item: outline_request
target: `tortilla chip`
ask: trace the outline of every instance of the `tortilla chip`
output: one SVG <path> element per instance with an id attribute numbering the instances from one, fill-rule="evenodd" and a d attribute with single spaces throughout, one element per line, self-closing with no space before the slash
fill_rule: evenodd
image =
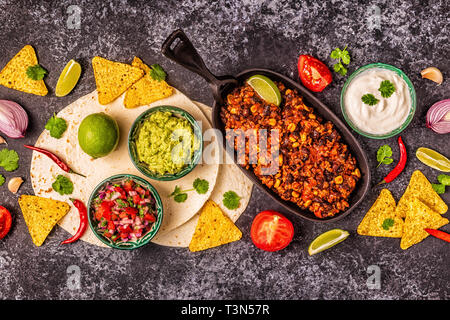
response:
<path id="1" fill-rule="evenodd" d="M 133 108 L 149 104 L 155 101 L 171 96 L 173 93 L 173 88 L 167 84 L 165 80 L 159 81 L 153 79 L 150 74 L 151 68 L 142 62 L 142 60 L 135 56 L 131 65 L 139 68 L 145 72 L 145 76 L 143 77 L 129 88 L 126 93 L 124 100 L 124 104 L 125 108 Z"/>
<path id="2" fill-rule="evenodd" d="M 194 252 L 208 249 L 239 240 L 242 238 L 242 233 L 234 224 L 223 212 L 217 204 L 213 200 L 208 200 L 200 211 L 200 216 L 193 236 L 189 246 L 190 251 Z"/>
<path id="3" fill-rule="evenodd" d="M 67 203 L 51 199 L 28 195 L 23 195 L 19 197 L 19 203 L 26 223 L 33 241 L 36 246 L 41 246 L 58 221 L 66 215 L 69 211 L 70 207 Z"/>
<path id="4" fill-rule="evenodd" d="M 395 214 L 396 203 L 391 193 L 388 189 L 383 189 L 373 205 L 366 214 L 357 229 L 357 233 L 361 235 L 383 237 L 402 238 L 404 221 Z M 392 219 L 393 224 L 390 228 L 385 224 L 383 228 L 386 219 Z M 388 227 L 388 230 L 384 229 Z"/>
<path id="5" fill-rule="evenodd" d="M 24 92 L 42 96 L 47 96 L 48 90 L 43 80 L 33 80 L 27 76 L 26 72 L 29 67 L 37 65 L 38 61 L 34 48 L 30 45 L 26 45 L 10 60 L 0 73 L 0 85 L 13 89 Z"/>
<path id="6" fill-rule="evenodd" d="M 100 104 L 105 105 L 110 103 L 116 99 L 144 75 L 144 71 L 136 67 L 127 64 L 111 61 L 97 56 L 92 59 L 92 63 L 98 94 L 98 99 Z"/>
<path id="7" fill-rule="evenodd" d="M 401 240 L 400 247 L 405 250 L 415 244 L 419 243 L 429 235 L 424 229 L 426 228 L 437 229 L 449 223 L 448 219 L 444 218 L 438 213 L 432 210 L 415 197 L 410 204 L 407 213 L 404 228 L 404 232 Z"/>
<path id="8" fill-rule="evenodd" d="M 445 203 L 440 197 L 433 189 L 431 184 L 423 174 L 423 173 L 416 169 L 412 175 L 408 186 L 405 192 L 399 201 L 396 210 L 396 214 L 400 217 L 405 218 L 407 213 L 409 209 L 409 205 L 414 199 L 416 197 L 426 205 L 433 210 L 441 214 L 443 214 L 448 211 L 448 207 Z"/>

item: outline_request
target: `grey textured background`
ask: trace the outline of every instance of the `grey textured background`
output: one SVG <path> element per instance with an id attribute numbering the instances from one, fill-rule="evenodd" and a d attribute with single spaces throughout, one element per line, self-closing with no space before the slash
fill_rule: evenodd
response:
<path id="1" fill-rule="evenodd" d="M 21 144 L 35 142 L 50 115 L 95 88 L 90 59 L 96 55 L 128 63 L 135 54 L 148 63 L 159 63 L 167 70 L 169 82 L 192 98 L 208 104 L 212 103 L 212 96 L 205 81 L 162 56 L 160 50 L 161 43 L 174 29 L 183 28 L 213 72 L 217 74 L 233 74 L 250 67 L 266 67 L 298 80 L 296 65 L 298 54 L 311 54 L 332 66 L 329 54 L 333 48 L 348 45 L 352 60 L 348 73 L 367 63 L 380 62 L 392 64 L 404 70 L 415 86 L 417 93 L 417 112 L 411 125 L 401 134 L 408 147 L 409 159 L 405 172 L 388 186 L 398 201 L 405 188 L 414 169 L 421 169 L 431 181 L 437 178 L 438 172 L 423 165 L 413 155 L 418 146 L 432 147 L 450 157 L 449 135 L 437 135 L 425 127 L 425 112 L 435 102 L 449 97 L 450 79 L 448 32 L 450 25 L 449 2 L 445 0 L 419 1 L 377 1 L 360 3 L 340 1 L 152 1 L 148 2 L 118 1 L 104 3 L 74 0 L 53 2 L 0 0 L 0 65 L 4 66 L 10 58 L 26 44 L 32 44 L 38 53 L 39 61 L 50 73 L 45 80 L 51 92 L 46 98 L 24 94 L 1 87 L 0 98 L 13 100 L 24 106 L 30 117 L 30 125 L 25 139 L 10 141 L 9 147 L 19 151 L 20 169 L 13 173 L 0 172 L 8 178 L 19 175 L 27 179 L 19 193 L 30 194 L 32 189 L 28 176 L 31 153 L 23 148 Z M 257 212 L 266 209 L 279 209 L 258 190 L 254 191 L 249 207 L 237 222 L 244 235 L 241 241 L 200 253 L 191 253 L 186 249 L 167 248 L 151 244 L 139 250 L 126 252 L 97 248 L 81 242 L 68 246 L 57 245 L 69 235 L 57 226 L 40 249 L 33 246 L 15 197 L 4 186 L 0 188 L 0 202 L 15 214 L 12 232 L 0 242 L 0 299 L 173 299 L 192 298 L 247 299 L 449 299 L 449 245 L 431 237 L 406 251 L 399 249 L 399 240 L 357 236 L 355 229 L 379 192 L 371 192 L 357 210 L 342 220 L 331 224 L 312 223 L 285 213 L 294 222 L 295 236 L 289 247 L 277 253 L 264 252 L 254 247 L 249 236 L 250 223 Z M 76 89 L 65 98 L 56 98 L 53 93 L 59 74 L 66 62 L 72 58 L 81 62 L 84 72 Z M 307 254 L 308 244 L 319 234 L 332 228 L 342 228 L 350 231 L 351 236 L 339 246 L 312 257 Z M 393 147 L 394 159 L 399 159 L 396 138 L 379 141 L 358 137 L 371 163 L 374 182 L 382 179 L 394 165 L 376 168 L 376 149 L 386 142 Z M 315 95 L 342 118 L 339 105 L 339 95 L 346 77 L 333 74 L 333 83 L 323 92 Z M 441 86 L 420 78 L 419 71 L 428 66 L 436 66 L 442 70 L 446 79 Z M 78 5 L 81 10 L 81 27 L 78 31 L 66 27 L 69 5 Z M 66 284 L 70 264 L 81 268 L 81 290 L 69 290 Z M 370 264 L 381 268 L 381 290 L 369 290 L 366 284 Z M 371 5 L 377 5 L 381 12 L 381 30 L 370 28 L 368 22 L 374 11 Z M 443 198 L 450 203 L 449 191 Z M 450 225 L 442 229 L 450 232 Z"/>

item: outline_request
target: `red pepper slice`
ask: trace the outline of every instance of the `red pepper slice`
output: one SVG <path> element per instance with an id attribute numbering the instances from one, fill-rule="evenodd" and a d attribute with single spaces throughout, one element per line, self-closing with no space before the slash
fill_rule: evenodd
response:
<path id="1" fill-rule="evenodd" d="M 431 235 L 442 240 L 447 241 L 445 242 L 450 242 L 450 234 L 439 230 L 434 229 L 430 229 L 426 228 L 425 231 L 429 233 Z"/>
<path id="2" fill-rule="evenodd" d="M 406 147 L 402 140 L 401 136 L 399 136 L 398 141 L 399 149 L 400 153 L 400 157 L 399 161 L 392 171 L 379 183 L 377 184 L 379 185 L 384 183 L 388 183 L 394 180 L 404 169 L 406 165 L 407 158 L 407 154 Z"/>
<path id="3" fill-rule="evenodd" d="M 87 210 L 84 204 L 84 203 L 79 200 L 74 199 L 70 199 L 73 203 L 76 208 L 78 209 L 80 217 L 80 224 L 78 229 L 76 233 L 70 238 L 62 242 L 61 243 L 61 244 L 65 244 L 72 243 L 76 241 L 81 238 L 81 237 L 85 232 L 87 228 L 88 223 L 88 219 Z"/>

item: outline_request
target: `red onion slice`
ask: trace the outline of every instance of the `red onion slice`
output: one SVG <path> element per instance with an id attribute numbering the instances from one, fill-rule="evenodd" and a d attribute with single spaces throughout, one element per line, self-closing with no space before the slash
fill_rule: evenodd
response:
<path id="1" fill-rule="evenodd" d="M 4 100 L 0 100 L 0 131 L 6 135 L 11 138 L 23 138 L 28 125 L 28 117 L 26 111 L 18 104 L 12 101 Z"/>
<path id="2" fill-rule="evenodd" d="M 431 106 L 427 113 L 426 120 L 426 126 L 431 129 L 435 132 L 439 134 L 443 134 L 450 133 L 450 99 L 446 99 L 438 102 Z"/>

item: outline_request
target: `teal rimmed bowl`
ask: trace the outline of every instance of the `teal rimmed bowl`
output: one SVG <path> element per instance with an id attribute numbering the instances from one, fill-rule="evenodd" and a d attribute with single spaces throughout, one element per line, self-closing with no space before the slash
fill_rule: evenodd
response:
<path id="1" fill-rule="evenodd" d="M 128 147 L 129 155 L 135 167 L 144 175 L 152 179 L 160 181 L 170 181 L 178 179 L 186 175 L 192 171 L 201 160 L 203 149 L 203 141 L 202 130 L 194 118 L 186 111 L 177 107 L 169 106 L 159 106 L 150 109 L 142 113 L 134 122 L 129 132 L 128 139 Z M 159 111 L 163 112 L 170 111 L 174 116 L 186 119 L 192 126 L 194 133 L 194 139 L 197 139 L 198 143 L 198 147 L 195 151 L 190 163 L 187 163 L 183 169 L 173 174 L 165 173 L 167 174 L 160 174 L 151 170 L 146 163 L 139 160 L 135 139 L 136 139 L 142 125 L 150 115 Z"/>
<path id="2" fill-rule="evenodd" d="M 161 199 L 157 191 L 149 182 L 142 178 L 131 174 L 120 174 L 109 177 L 96 186 L 91 195 L 88 202 L 88 221 L 91 229 L 100 241 L 110 247 L 123 250 L 130 250 L 138 248 L 148 244 L 157 233 L 161 225 L 163 218 L 163 207 Z M 98 231 L 98 222 L 96 222 L 94 217 L 93 202 L 98 195 L 100 190 L 108 183 L 118 183 L 127 179 L 131 179 L 145 189 L 149 190 L 155 200 L 155 204 L 157 213 L 157 219 L 150 230 L 143 236 L 134 242 L 130 241 L 124 242 L 114 242 L 110 239 L 101 235 Z"/>
<path id="3" fill-rule="evenodd" d="M 413 118 L 416 110 L 416 95 L 414 87 L 412 83 L 406 74 L 401 70 L 391 65 L 382 63 L 373 63 L 364 66 L 358 69 L 352 73 L 345 83 L 341 92 L 340 100 L 341 110 L 344 118 L 349 126 L 355 131 L 359 134 L 366 137 L 374 139 L 384 139 L 392 137 L 397 135 L 405 129 L 409 125 Z M 408 89 L 410 97 L 411 103 L 410 109 L 407 117 L 403 123 L 397 128 L 387 133 L 381 134 L 375 134 L 366 132 L 353 123 L 348 114 L 346 110 L 345 101 L 345 94 L 349 86 L 354 79 L 363 73 L 372 69 L 384 69 L 389 70 L 394 72 L 401 78 L 406 82 Z"/>

